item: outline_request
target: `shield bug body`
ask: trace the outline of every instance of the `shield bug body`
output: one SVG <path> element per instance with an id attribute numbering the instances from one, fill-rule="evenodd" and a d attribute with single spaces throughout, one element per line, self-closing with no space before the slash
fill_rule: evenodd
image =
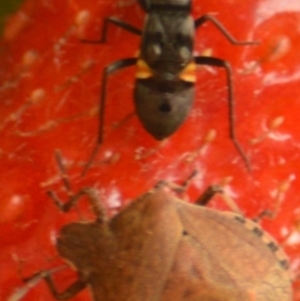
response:
<path id="1" fill-rule="evenodd" d="M 195 204 L 189 204 L 177 198 L 168 190 L 166 185 L 160 184 L 154 189 L 140 197 L 110 220 L 106 218 L 95 190 L 87 188 L 74 195 L 63 205 L 52 191 L 48 193 L 64 212 L 69 210 L 82 195 L 87 195 L 97 218 L 94 222 L 76 222 L 64 226 L 60 232 L 57 242 L 58 253 L 75 267 L 78 272 L 79 279 L 63 293 L 58 293 L 50 274 L 45 279 L 54 297 L 61 300 L 70 298 L 86 287 L 90 288 L 94 301 L 112 301 L 122 300 L 139 301 L 229 301 L 292 301 L 291 281 L 288 269 L 288 259 L 275 240 L 256 223 L 238 214 L 230 212 L 222 212 L 204 207 L 216 193 L 223 193 L 218 186 L 209 187 Z M 64 176 L 65 184 L 68 177 Z"/>
<path id="2" fill-rule="evenodd" d="M 58 253 L 79 271 L 79 280 L 68 290 L 61 294 L 57 292 L 49 275 L 46 279 L 54 296 L 61 300 L 69 298 L 85 287 L 90 287 L 93 300 L 100 301 L 105 300 L 109 301 L 126 300 L 134 301 L 147 300 L 181 301 L 185 300 L 206 301 L 292 301 L 291 284 L 287 270 L 287 259 L 274 240 L 254 222 L 233 213 L 226 213 L 186 203 L 176 198 L 161 187 L 140 197 L 107 223 L 98 214 L 96 222 L 86 223 L 74 223 L 67 225 L 61 230 L 57 243 Z M 84 190 L 94 202 L 98 202 L 92 190 Z"/>
<path id="3" fill-rule="evenodd" d="M 127 58 L 119 60 L 109 65 L 104 69 L 102 79 L 99 116 L 100 122 L 99 126 L 98 141 L 85 170 L 87 170 L 97 152 L 99 146 L 103 140 L 103 131 L 105 111 L 106 89 L 108 76 L 118 70 L 131 66 L 136 65 L 136 81 L 134 91 L 134 100 L 137 114 L 145 129 L 155 138 L 159 140 L 167 137 L 174 133 L 187 117 L 194 100 L 196 77 L 196 65 L 206 65 L 223 68 L 227 75 L 230 136 L 235 146 L 245 162 L 246 166 L 250 169 L 249 161 L 235 136 L 233 87 L 232 78 L 232 70 L 229 63 L 219 58 L 193 55 L 195 30 L 206 22 L 211 21 L 225 36 L 232 43 L 238 45 L 257 44 L 257 42 L 240 42 L 233 38 L 219 21 L 211 15 L 204 15 L 194 20 L 191 15 L 191 0 L 138 0 L 141 6 L 147 14 L 144 25 L 143 30 L 137 28 L 116 18 L 110 17 L 105 19 L 101 39 L 97 41 L 83 41 L 93 43 L 102 43 L 106 41 L 108 24 L 113 24 L 142 37 L 139 56 L 135 58 Z"/>

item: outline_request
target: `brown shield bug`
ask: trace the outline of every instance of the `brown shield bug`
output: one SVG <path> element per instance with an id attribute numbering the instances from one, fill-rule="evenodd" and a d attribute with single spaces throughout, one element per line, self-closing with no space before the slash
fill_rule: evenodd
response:
<path id="1" fill-rule="evenodd" d="M 291 281 L 288 270 L 288 259 L 275 240 L 256 223 L 238 214 L 210 209 L 205 206 L 216 193 L 223 193 L 219 186 L 210 186 L 195 204 L 190 204 L 177 198 L 168 190 L 165 184 L 160 185 L 138 198 L 113 218 L 108 220 L 100 203 L 96 191 L 87 187 L 72 197 L 63 205 L 53 192 L 48 193 L 63 211 L 68 211 L 82 195 L 87 195 L 97 219 L 92 222 L 74 222 L 63 227 L 57 240 L 58 253 L 78 271 L 78 280 L 63 292 L 58 292 L 50 274 L 44 276 L 54 298 L 61 300 L 69 299 L 88 286 L 95 301 L 115 301 L 119 300 L 142 301 L 184 301 L 292 301 Z M 66 188 L 70 187 L 65 173 L 63 177 Z M 65 172 L 60 156 L 58 156 L 59 167 Z"/>
<path id="2" fill-rule="evenodd" d="M 237 140 L 235 132 L 234 99 L 232 69 L 229 62 L 215 57 L 199 56 L 193 56 L 195 30 L 208 21 L 212 22 L 233 45 L 253 45 L 259 43 L 251 41 L 237 41 L 213 15 L 204 15 L 194 20 L 191 15 L 191 0 L 138 0 L 139 4 L 147 14 L 142 31 L 141 30 L 123 21 L 113 17 L 106 18 L 103 26 L 101 39 L 93 41 L 83 40 L 88 43 L 102 43 L 106 41 L 108 25 L 112 24 L 141 37 L 141 44 L 138 58 L 125 58 L 114 62 L 106 67 L 103 72 L 101 86 L 99 117 L 99 126 L 97 143 L 83 172 L 84 174 L 91 164 L 103 139 L 103 128 L 104 124 L 107 80 L 110 75 L 118 70 L 133 66 L 137 66 L 134 99 L 136 112 L 145 129 L 156 139 L 161 140 L 173 134 L 188 116 L 194 100 L 197 65 L 207 65 L 224 69 L 227 77 L 229 120 L 229 133 L 233 143 L 250 171 L 250 164 L 248 158 Z"/>

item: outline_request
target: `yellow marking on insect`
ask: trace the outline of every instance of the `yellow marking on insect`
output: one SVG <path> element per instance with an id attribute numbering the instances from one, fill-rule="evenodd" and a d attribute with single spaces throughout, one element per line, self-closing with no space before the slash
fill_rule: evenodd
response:
<path id="1" fill-rule="evenodd" d="M 183 69 L 179 75 L 179 78 L 184 81 L 188 82 L 192 82 L 192 83 L 196 82 L 196 70 L 197 66 L 196 66 L 195 62 L 192 61 Z"/>
<path id="2" fill-rule="evenodd" d="M 141 79 L 145 79 L 149 78 L 153 76 L 153 74 L 152 70 L 144 60 L 140 59 L 139 58 L 136 65 L 137 67 L 136 78 Z"/>

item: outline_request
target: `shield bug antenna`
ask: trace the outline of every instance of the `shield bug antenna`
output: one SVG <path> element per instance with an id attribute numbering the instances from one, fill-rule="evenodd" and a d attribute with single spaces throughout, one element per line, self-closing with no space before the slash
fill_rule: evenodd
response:
<path id="1" fill-rule="evenodd" d="M 255 45 L 260 43 L 252 41 L 237 41 L 213 15 L 204 15 L 194 20 L 191 15 L 191 0 L 138 0 L 139 4 L 147 14 L 144 25 L 143 31 L 121 20 L 111 17 L 106 18 L 103 25 L 101 39 L 92 41 L 82 40 L 88 43 L 105 43 L 107 36 L 107 29 L 110 24 L 120 27 L 129 32 L 141 36 L 141 43 L 139 56 L 135 58 L 126 58 L 116 61 L 104 68 L 102 77 L 101 86 L 99 116 L 99 125 L 97 143 L 84 169 L 83 174 L 88 170 L 103 140 L 103 130 L 105 119 L 105 113 L 106 93 L 108 77 L 114 72 L 134 65 L 137 67 L 134 97 L 136 112 L 145 129 L 157 140 L 163 139 L 174 133 L 187 117 L 191 108 L 194 99 L 196 78 L 196 65 L 207 65 L 224 69 L 227 77 L 229 122 L 229 136 L 249 171 L 252 169 L 248 158 L 236 137 L 235 128 L 234 98 L 232 69 L 229 62 L 215 57 L 193 56 L 195 30 L 208 21 L 214 24 L 233 45 Z"/>

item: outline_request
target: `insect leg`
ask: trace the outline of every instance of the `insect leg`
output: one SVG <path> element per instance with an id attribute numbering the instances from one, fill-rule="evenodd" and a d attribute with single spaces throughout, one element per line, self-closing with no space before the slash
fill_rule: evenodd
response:
<path id="1" fill-rule="evenodd" d="M 44 277 L 44 279 L 48 286 L 51 293 L 55 299 L 60 300 L 66 300 L 71 298 L 76 295 L 82 290 L 86 287 L 87 283 L 79 279 L 68 287 L 64 292 L 58 292 L 55 284 L 52 278 L 49 274 Z"/>
<path id="2" fill-rule="evenodd" d="M 179 194 L 184 193 L 187 188 L 190 184 L 191 182 L 197 174 L 198 172 L 199 171 L 195 170 L 180 184 L 176 184 L 176 183 L 164 180 L 161 180 L 155 184 L 154 188 L 157 189 L 161 188 L 162 187 L 167 187 L 173 191 Z"/>
<path id="3" fill-rule="evenodd" d="M 234 104 L 233 89 L 232 72 L 231 65 L 226 61 L 212 57 L 208 57 L 200 56 L 194 58 L 197 65 L 207 65 L 224 68 L 227 74 L 228 97 L 229 119 L 229 130 L 230 138 L 244 162 L 248 171 L 251 171 L 251 165 L 249 159 L 245 153 L 243 149 L 239 143 L 236 137 L 235 128 L 235 121 Z"/>
<path id="4" fill-rule="evenodd" d="M 119 60 L 109 65 L 104 69 L 101 84 L 100 102 L 99 115 L 99 121 L 98 136 L 96 144 L 89 159 L 82 172 L 82 176 L 84 176 L 90 167 L 98 151 L 100 145 L 102 144 L 103 140 L 103 131 L 105 111 L 105 107 L 106 89 L 108 76 L 114 72 L 121 69 L 135 65 L 137 61 L 137 58 L 124 58 L 126 59 Z"/>
<path id="5" fill-rule="evenodd" d="M 24 283 L 24 286 L 16 290 L 6 301 L 18 301 L 22 300 L 24 296 L 26 296 L 29 291 L 48 275 L 50 276 L 50 275 L 59 271 L 65 268 L 67 266 L 62 266 L 46 271 L 42 271 L 34 274 L 27 278 L 23 279 Z"/>
<path id="6" fill-rule="evenodd" d="M 266 209 L 258 213 L 258 215 L 251 219 L 255 222 L 260 223 L 260 221 L 266 219 L 266 218 L 269 219 L 273 219 L 275 218 L 277 213 L 273 212 L 272 210 Z"/>
<path id="7" fill-rule="evenodd" d="M 257 41 L 237 41 L 220 22 L 218 19 L 211 15 L 204 15 L 195 20 L 195 28 L 197 28 L 203 25 L 205 22 L 210 21 L 217 27 L 232 44 L 237 45 L 257 45 L 261 43 Z"/>
<path id="8" fill-rule="evenodd" d="M 220 194 L 221 197 L 224 202 L 231 210 L 231 211 L 241 215 L 243 215 L 240 209 L 233 199 L 228 195 L 224 192 L 223 187 L 219 185 L 210 185 L 196 200 L 193 204 L 201 206 L 206 206 L 212 199 L 216 194 Z M 155 186 L 154 189 L 159 189 L 165 187 L 167 187 L 178 194 L 180 194 L 184 192 L 190 183 L 197 174 L 196 170 L 191 173 L 191 175 L 182 183 L 184 184 L 179 185 L 175 183 L 163 180 L 158 182 Z"/>
<path id="9" fill-rule="evenodd" d="M 67 191 L 69 198 L 67 202 L 62 202 L 58 197 L 54 191 L 48 191 L 47 193 L 49 197 L 53 200 L 56 206 L 60 208 L 64 212 L 68 212 L 77 202 L 82 196 L 87 195 L 88 199 L 92 206 L 92 209 L 96 217 L 98 222 L 102 223 L 106 221 L 107 219 L 105 211 L 101 204 L 100 200 L 97 193 L 95 189 L 91 188 L 84 188 L 75 194 L 71 191 L 71 186 L 66 170 L 65 166 L 63 163 L 63 159 L 60 151 L 56 150 L 55 155 L 56 160 L 63 183 Z"/>
<path id="10" fill-rule="evenodd" d="M 58 197 L 54 191 L 47 191 L 48 196 L 53 200 L 56 206 L 60 208 L 63 212 L 67 212 L 74 206 L 77 201 L 83 194 L 82 190 L 75 194 L 72 191 L 71 186 L 64 163 L 63 162 L 63 158 L 61 152 L 57 149 L 55 152 L 55 159 L 58 166 L 59 172 L 64 186 L 67 192 L 69 200 L 65 203 L 62 202 Z"/>
<path id="11" fill-rule="evenodd" d="M 69 198 L 69 200 L 65 203 L 62 202 L 59 198 L 54 191 L 50 190 L 51 191 L 47 191 L 47 195 L 52 199 L 54 203 L 57 207 L 64 212 L 68 212 L 76 203 L 78 200 L 83 194 L 84 193 L 80 193 L 80 196 L 79 193 Z"/>
<path id="12" fill-rule="evenodd" d="M 139 29 L 130 24 L 116 18 L 112 17 L 109 17 L 105 18 L 102 30 L 101 37 L 99 40 L 85 40 L 87 39 L 79 40 L 84 43 L 99 44 L 106 42 L 108 27 L 109 24 L 112 24 L 121 28 L 136 35 L 141 35 L 142 33 L 143 32 Z"/>
<path id="13" fill-rule="evenodd" d="M 223 193 L 223 190 L 221 186 L 215 185 L 211 185 L 201 194 L 195 202 L 195 204 L 202 206 L 206 206 L 217 193 Z"/>
<path id="14" fill-rule="evenodd" d="M 228 207 L 233 212 L 240 215 L 243 215 L 242 211 L 236 203 L 229 195 L 225 193 L 222 187 L 223 186 L 215 185 L 211 185 L 201 194 L 195 202 L 196 205 L 205 206 L 207 205 L 216 194 L 220 194 L 221 197 L 223 201 Z"/>

